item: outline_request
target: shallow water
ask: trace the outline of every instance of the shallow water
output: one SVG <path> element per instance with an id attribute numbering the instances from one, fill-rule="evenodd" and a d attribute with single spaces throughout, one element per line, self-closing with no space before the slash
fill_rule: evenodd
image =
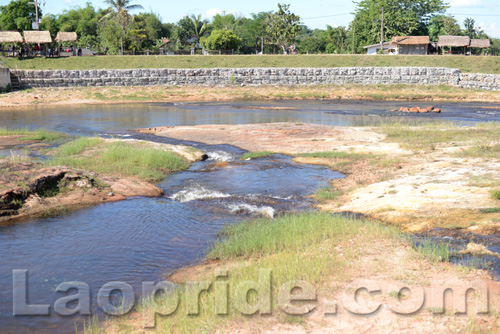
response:
<path id="1" fill-rule="evenodd" d="M 435 104 L 444 110 L 443 114 L 421 115 L 399 115 L 388 111 L 402 105 L 423 105 L 414 103 L 311 101 L 261 102 L 167 104 L 109 105 L 66 107 L 36 107 L 24 110 L 1 110 L 0 115 L 0 126 L 13 127 L 45 128 L 77 135 L 119 136 L 168 143 L 184 143 L 198 147 L 209 155 L 209 160 L 195 164 L 187 171 L 170 175 L 159 185 L 167 192 L 163 198 L 132 198 L 122 202 L 104 204 L 51 218 L 40 219 L 0 228 L 0 243 L 3 251 L 0 263 L 0 333 L 65 333 L 74 331 L 74 323 L 78 318 L 64 318 L 54 314 L 50 317 L 12 317 L 12 269 L 29 269 L 29 302 L 34 303 L 52 303 L 63 295 L 53 292 L 59 283 L 67 281 L 81 281 L 90 285 L 95 309 L 95 296 L 102 285 L 111 281 L 129 282 L 138 292 L 142 281 L 160 281 L 168 271 L 197 262 L 224 225 L 255 217 L 270 217 L 286 212 L 310 209 L 311 202 L 308 197 L 320 186 L 327 185 L 329 180 L 343 176 L 324 167 L 294 164 L 287 156 L 276 155 L 252 161 L 239 161 L 244 151 L 228 145 L 213 146 L 133 133 L 129 129 L 166 125 L 235 124 L 275 122 L 305 122 L 330 125 L 371 125 L 389 118 L 396 118 L 410 122 L 445 120 L 469 124 L 489 120 L 500 121 L 500 115 L 478 108 L 482 104 Z M 241 109 L 249 106 L 289 107 L 289 110 Z M 223 168 L 219 162 L 228 162 Z"/>
<path id="2" fill-rule="evenodd" d="M 482 103 L 462 103 L 399 102 L 348 101 L 288 101 L 252 102 L 194 103 L 171 103 L 104 105 L 96 105 L 43 107 L 39 106 L 17 110 L 1 110 L 0 115 L 0 126 L 44 128 L 75 134 L 118 133 L 126 130 L 144 127 L 211 124 L 241 124 L 275 122 L 299 122 L 329 125 L 362 126 L 376 124 L 393 118 L 409 122 L 420 122 L 445 120 L 467 125 L 485 121 L 500 121 L 500 104 Z M 444 111 L 440 114 L 420 114 L 394 113 L 390 111 L 403 106 L 426 106 L 431 105 Z M 251 107 L 290 108 L 285 110 L 242 109 Z"/>

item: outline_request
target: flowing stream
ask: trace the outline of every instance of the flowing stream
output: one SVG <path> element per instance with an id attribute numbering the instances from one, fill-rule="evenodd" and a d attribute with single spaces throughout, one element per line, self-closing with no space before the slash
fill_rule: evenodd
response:
<path id="1" fill-rule="evenodd" d="M 91 287 L 93 307 L 96 311 L 95 298 L 100 286 L 112 281 L 129 282 L 139 293 L 142 281 L 161 281 L 167 273 L 200 260 L 223 226 L 255 217 L 273 217 L 282 213 L 312 209 L 309 197 L 319 187 L 327 185 L 329 180 L 344 176 L 321 166 L 295 164 L 290 157 L 279 155 L 248 161 L 239 160 L 244 151 L 229 145 L 214 146 L 133 133 L 130 129 L 166 125 L 235 124 L 275 122 L 305 122 L 332 125 L 367 125 L 380 122 L 385 118 L 396 118 L 410 122 L 423 122 L 443 119 L 468 124 L 490 120 L 500 121 L 500 109 L 489 109 L 492 105 L 484 104 L 462 105 L 457 104 L 435 105 L 446 110 L 442 115 L 404 115 L 387 111 L 402 104 L 386 102 L 346 102 L 328 101 L 294 102 L 249 103 L 215 103 L 108 105 L 48 108 L 44 107 L 0 111 L 0 127 L 41 127 L 74 135 L 113 136 L 195 146 L 209 155 L 208 161 L 195 163 L 189 170 L 168 176 L 159 186 L 165 190 L 165 196 L 158 198 L 131 198 L 125 201 L 94 206 L 51 218 L 33 220 L 0 228 L 0 242 L 2 253 L 0 260 L 0 333 L 66 333 L 74 331 L 75 322 L 82 323 L 79 317 L 62 317 L 52 312 L 51 316 L 25 317 L 12 317 L 12 278 L 14 269 L 28 269 L 28 299 L 31 304 L 52 303 L 63 295 L 56 293 L 55 289 L 61 282 L 78 281 L 87 283 Z M 287 110 L 261 110 L 263 106 L 290 108 Z M 0 151 L 0 156 L 18 152 Z M 260 109 L 246 109 L 257 105 Z"/>

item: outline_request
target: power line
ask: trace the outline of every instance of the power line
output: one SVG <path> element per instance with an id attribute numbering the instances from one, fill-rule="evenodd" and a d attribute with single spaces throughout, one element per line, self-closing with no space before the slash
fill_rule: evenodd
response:
<path id="1" fill-rule="evenodd" d="M 471 14 L 453 13 L 446 13 L 450 15 L 464 16 L 468 16 L 472 17 L 476 16 L 491 17 L 500 17 L 500 15 L 496 14 Z"/>

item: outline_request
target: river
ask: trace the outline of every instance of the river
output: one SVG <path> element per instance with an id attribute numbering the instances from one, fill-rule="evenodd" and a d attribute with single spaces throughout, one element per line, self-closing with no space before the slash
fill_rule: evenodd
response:
<path id="1" fill-rule="evenodd" d="M 63 317 L 52 312 L 51 316 L 25 317 L 12 317 L 12 276 L 15 269 L 28 270 L 28 298 L 30 303 L 47 303 L 51 305 L 63 295 L 54 291 L 61 282 L 72 281 L 85 282 L 91 287 L 93 307 L 98 314 L 95 298 L 100 287 L 110 281 L 121 281 L 129 283 L 139 292 L 142 281 L 162 281 L 167 273 L 200 260 L 223 226 L 251 218 L 311 209 L 312 202 L 309 197 L 319 187 L 327 185 L 329 180 L 344 176 L 325 167 L 295 164 L 288 156 L 275 155 L 262 159 L 242 162 L 239 158 L 246 151 L 227 145 L 213 146 L 133 133 L 132 129 L 167 125 L 238 124 L 277 122 L 296 122 L 351 126 L 364 126 L 378 123 L 388 119 L 398 119 L 405 122 L 420 122 L 444 120 L 467 125 L 485 121 L 500 121 L 500 109 L 493 109 L 499 106 L 484 103 L 460 104 L 441 103 L 434 106 L 444 109 L 442 114 L 411 115 L 389 112 L 403 104 L 394 102 L 331 101 L 279 101 L 275 102 L 231 102 L 219 103 L 92 105 L 55 107 L 37 107 L 0 111 L 0 126 L 11 128 L 19 127 L 44 128 L 73 135 L 131 138 L 195 146 L 207 153 L 209 157 L 207 161 L 195 163 L 189 170 L 168 176 L 159 186 L 165 190 L 165 196 L 158 198 L 131 198 L 123 202 L 105 204 L 78 210 L 60 216 L 33 220 L 0 228 L 0 243 L 3 255 L 0 260 L 0 333 L 63 333 L 74 332 L 75 322 L 81 324 L 80 317 Z M 423 105 L 405 102 L 405 106 Z M 221 168 L 219 162 L 226 162 L 225 167 Z"/>

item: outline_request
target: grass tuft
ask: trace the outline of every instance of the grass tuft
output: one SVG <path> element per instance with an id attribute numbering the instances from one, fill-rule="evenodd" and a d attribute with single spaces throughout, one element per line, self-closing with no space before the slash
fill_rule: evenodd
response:
<path id="1" fill-rule="evenodd" d="M 0 136 L 24 136 L 19 140 L 29 140 L 49 142 L 54 142 L 65 138 L 68 136 L 65 134 L 56 132 L 48 131 L 44 129 L 37 129 L 31 130 L 27 128 L 20 128 L 14 129 L 0 128 Z"/>
<path id="2" fill-rule="evenodd" d="M 480 212 L 483 213 L 489 214 L 490 213 L 500 213 L 500 208 L 483 208 L 485 209 L 480 209 Z"/>
<path id="3" fill-rule="evenodd" d="M 490 194 L 492 198 L 496 200 L 500 200 L 500 190 L 493 190 L 489 192 L 491 193 Z"/>
<path id="4" fill-rule="evenodd" d="M 55 150 L 53 159 L 46 162 L 50 165 L 57 165 L 89 170 L 95 172 L 114 175 L 131 176 L 137 177 L 145 181 L 152 182 L 161 181 L 168 173 L 186 169 L 189 165 L 185 159 L 177 154 L 172 152 L 166 152 L 161 150 L 143 147 L 134 144 L 117 142 L 113 143 L 104 143 L 100 144 L 101 140 L 97 138 L 82 138 L 66 144 Z M 93 149 L 88 151 L 89 147 Z"/>
<path id="5" fill-rule="evenodd" d="M 322 241 L 355 237 L 363 229 L 376 230 L 382 227 L 379 223 L 370 223 L 321 212 L 312 212 L 299 215 L 287 215 L 273 219 L 262 219 L 229 226 L 224 229 L 222 233 L 226 238 L 221 241 L 216 242 L 208 254 L 208 259 L 228 259 L 242 257 L 268 255 L 291 249 L 305 249 Z"/>
<path id="6" fill-rule="evenodd" d="M 98 138 L 91 138 L 83 137 L 67 143 L 59 147 L 55 152 L 55 156 L 60 157 L 66 157 L 74 155 L 81 154 L 88 149 L 96 146 L 101 143 L 102 143 L 102 139 Z"/>
<path id="7" fill-rule="evenodd" d="M 317 201 L 322 202 L 333 200 L 335 200 L 339 197 L 343 195 L 343 191 L 341 190 L 335 189 L 332 187 L 319 187 L 316 192 L 315 191 L 314 197 Z"/>
<path id="8" fill-rule="evenodd" d="M 254 159 L 262 158 L 267 157 L 273 154 L 274 153 L 266 151 L 262 151 L 260 152 L 250 152 L 246 153 L 240 158 L 241 160 Z"/>
<path id="9" fill-rule="evenodd" d="M 415 250 L 426 258 L 434 262 L 445 262 L 449 261 L 450 257 L 450 253 L 449 244 L 436 242 L 430 239 L 425 239 L 422 241 L 414 241 L 413 246 Z"/>

